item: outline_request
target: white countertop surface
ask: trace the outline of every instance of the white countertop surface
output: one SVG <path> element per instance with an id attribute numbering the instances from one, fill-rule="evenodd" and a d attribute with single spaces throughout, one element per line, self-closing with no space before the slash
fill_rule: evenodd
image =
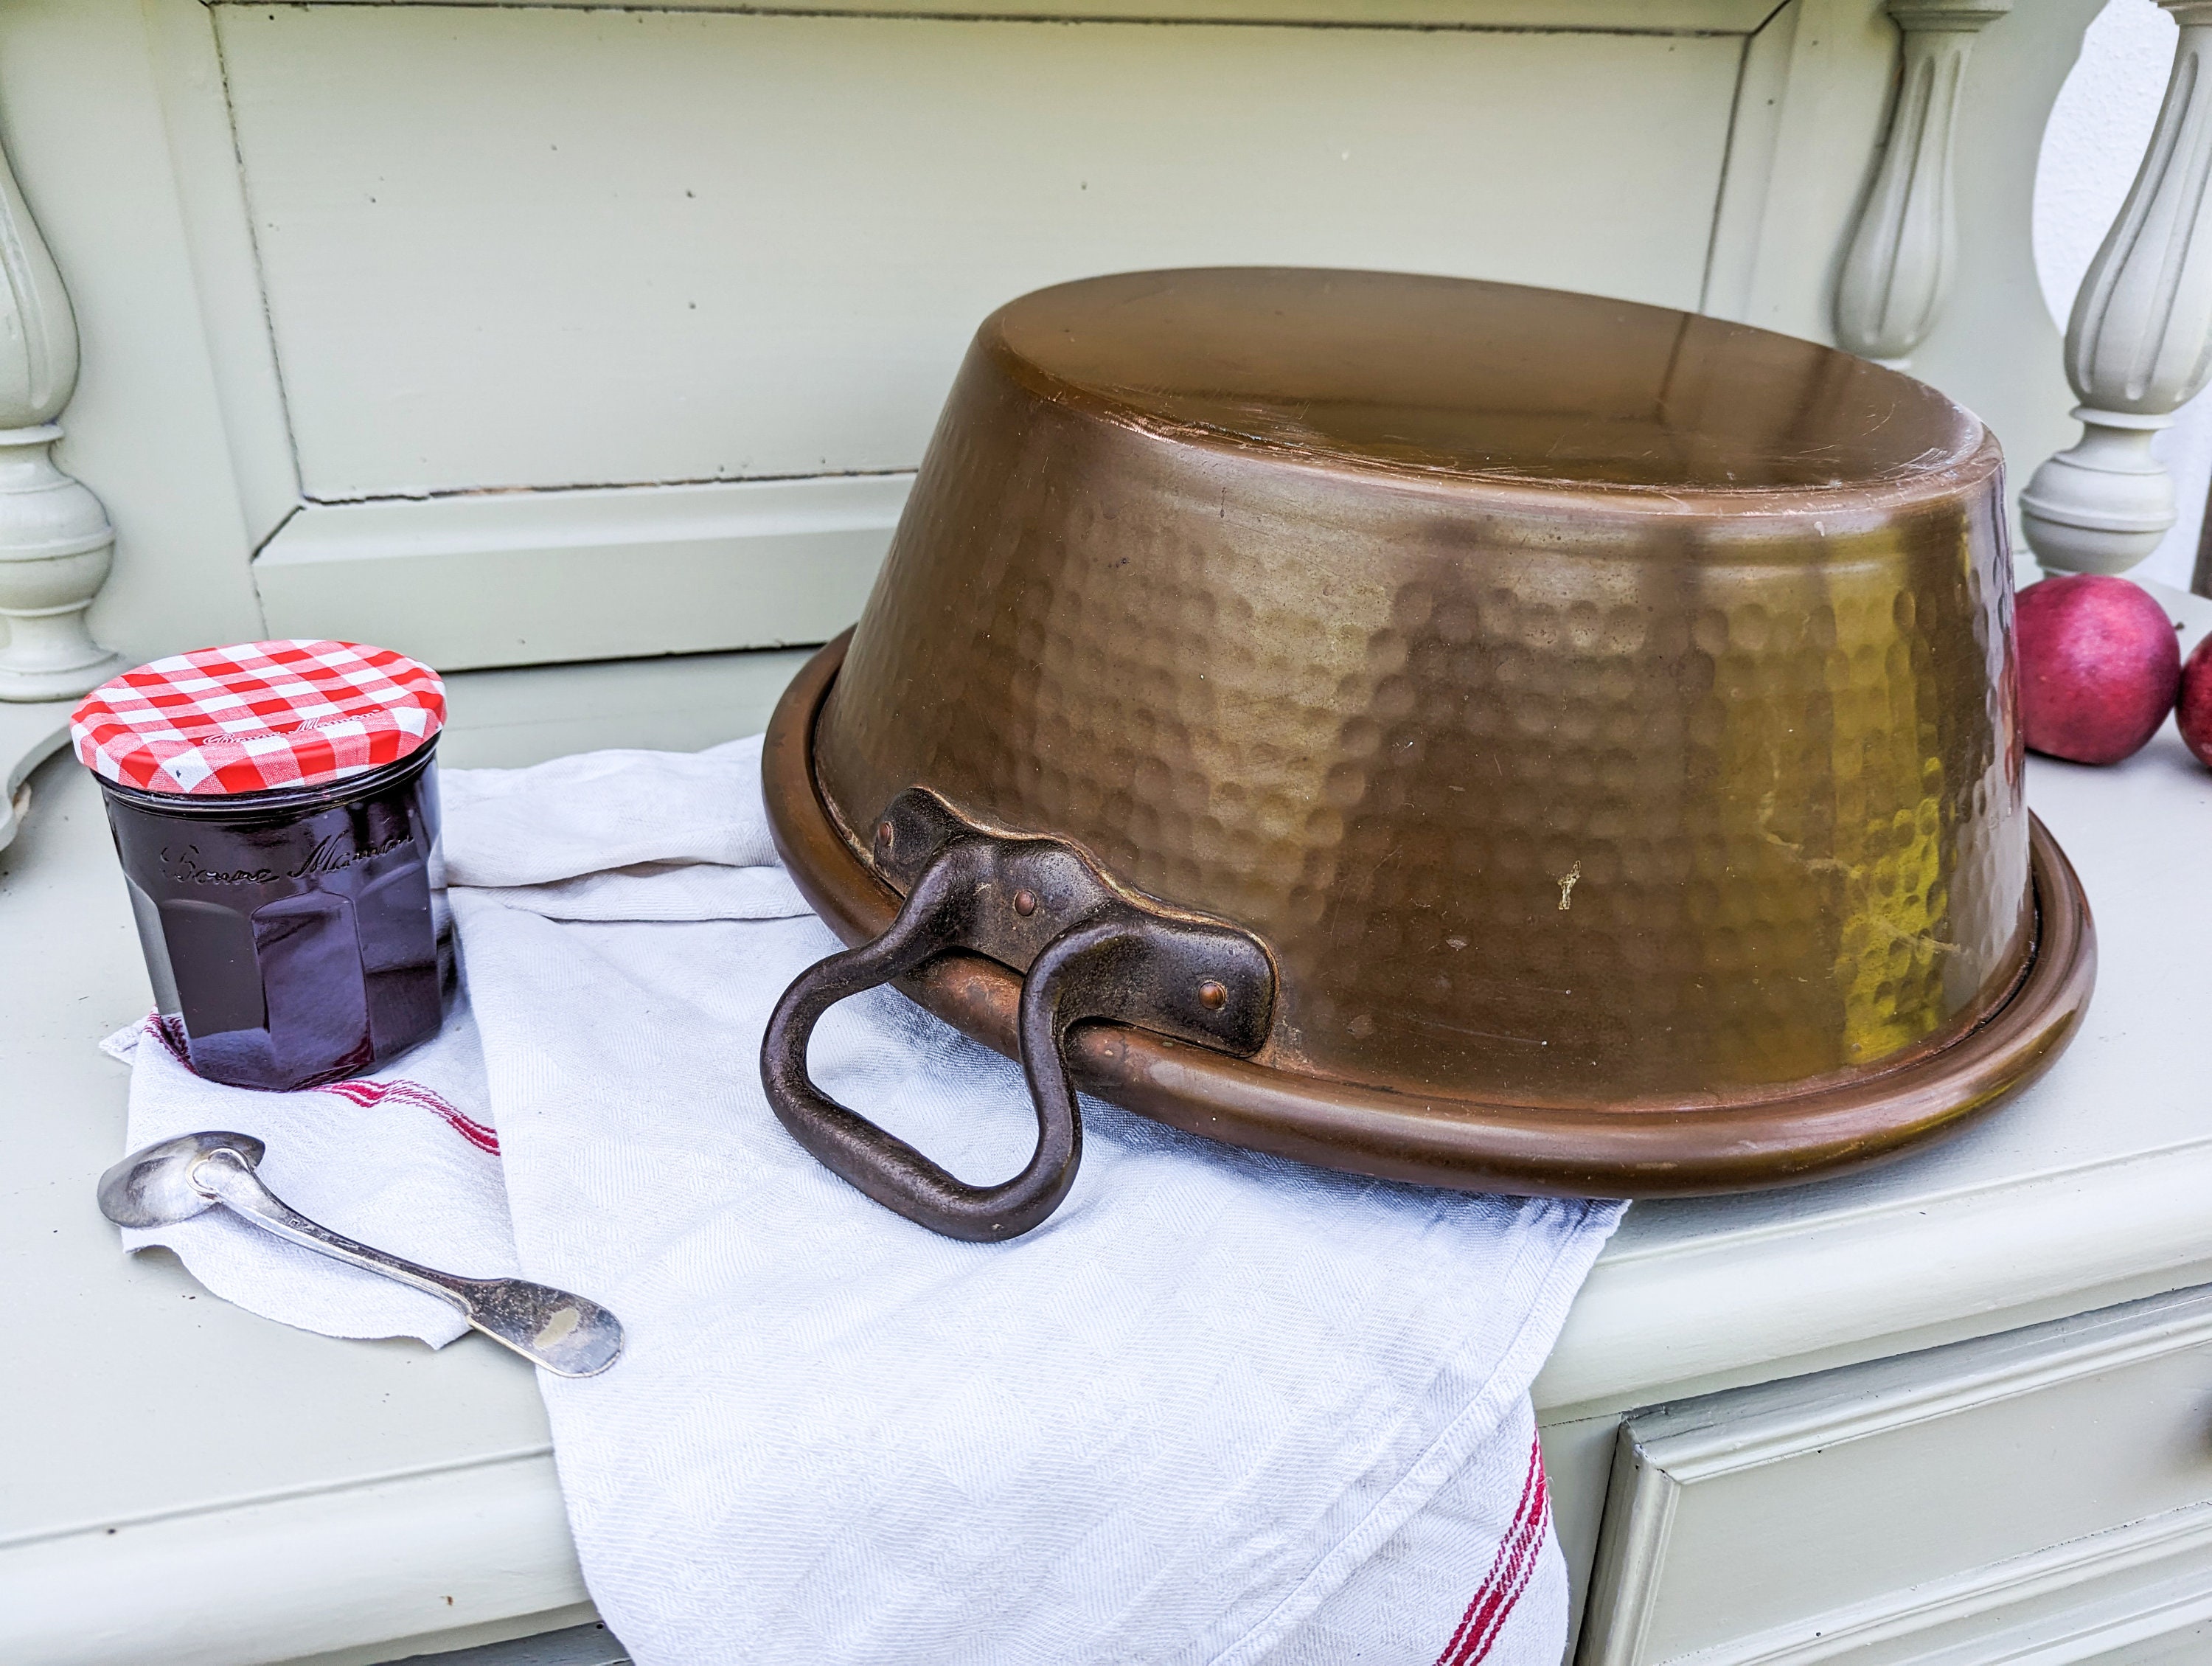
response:
<path id="1" fill-rule="evenodd" d="M 94 1043 L 148 1010 L 147 985 L 94 787 L 67 759 L 41 770 L 21 835 L 0 857 L 0 1115 L 16 1158 L 0 1183 L 0 1234 L 23 1357 L 0 1383 L 8 1481 L 0 1490 L 0 1658 L 198 1666 L 307 1658 L 349 1666 L 586 1618 L 534 1382 L 521 1362 L 472 1336 L 436 1354 L 410 1342 L 341 1342 L 288 1329 L 205 1297 L 165 1252 L 125 1258 L 92 1203 L 92 1181 L 121 1152 L 125 1073 Z M 2212 782 L 2168 727 L 2142 755 L 2104 771 L 2032 759 L 2029 798 L 2083 874 L 2100 933 L 2100 982 L 2082 1034 L 2051 1073 L 2021 1098 L 1949 1143 L 1856 1177 L 1757 1196 L 1638 1206 L 1600 1262 L 1536 1389 L 1547 1425 L 1604 1418 L 1620 1409 L 1997 1330 L 2212 1279 Z M 471 675 L 453 678 L 453 722 L 442 754 L 451 764 L 519 763 L 600 745 L 702 745 L 756 728 L 799 656 L 779 653 Z M 2212 603 L 2159 592 L 2193 639 L 2212 619 Z"/>

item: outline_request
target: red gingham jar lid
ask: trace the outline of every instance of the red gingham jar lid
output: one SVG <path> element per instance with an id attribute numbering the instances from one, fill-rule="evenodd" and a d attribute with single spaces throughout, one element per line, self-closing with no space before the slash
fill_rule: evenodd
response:
<path id="1" fill-rule="evenodd" d="M 330 641 L 286 640 L 204 649 L 155 661 L 124 673 L 89 693 L 72 714 L 72 738 L 78 759 L 105 779 L 150 792 L 216 795 L 313 786 L 340 780 L 397 762 L 419 749 L 442 727 L 445 707 L 442 680 L 427 666 L 391 650 Z"/>

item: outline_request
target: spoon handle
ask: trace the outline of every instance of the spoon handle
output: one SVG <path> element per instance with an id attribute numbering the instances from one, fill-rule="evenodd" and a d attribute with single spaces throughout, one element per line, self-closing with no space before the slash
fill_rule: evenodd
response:
<path id="1" fill-rule="evenodd" d="M 473 1328 L 558 1376 L 592 1376 L 612 1365 L 623 1348 L 622 1329 L 614 1315 L 586 1298 L 528 1280 L 508 1278 L 482 1280 L 447 1274 L 356 1242 L 301 1214 L 279 1199 L 236 1153 L 218 1148 L 192 1164 L 188 1176 L 193 1188 L 268 1231 L 341 1262 L 389 1278 L 446 1300 L 457 1308 Z"/>

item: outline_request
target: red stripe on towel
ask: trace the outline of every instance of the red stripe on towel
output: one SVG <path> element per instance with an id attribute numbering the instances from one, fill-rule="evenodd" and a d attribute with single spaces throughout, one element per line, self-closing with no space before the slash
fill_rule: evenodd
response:
<path id="1" fill-rule="evenodd" d="M 367 1110 L 392 1100 L 428 1110 L 440 1117 L 471 1144 L 489 1153 L 497 1154 L 501 1146 L 495 1129 L 465 1115 L 433 1091 L 417 1083 L 400 1078 L 385 1081 L 359 1078 L 324 1085 L 313 1091 L 336 1095 Z"/>
<path id="2" fill-rule="evenodd" d="M 360 1078 L 326 1085 L 310 1091 L 335 1094 L 363 1109 L 373 1109 L 390 1100 L 431 1112 L 444 1121 L 473 1146 L 488 1153 L 497 1154 L 501 1148 L 495 1130 L 462 1113 L 430 1088 L 403 1078 L 385 1081 Z M 150 1015 L 146 1027 L 182 1066 L 191 1067 L 185 1037 L 180 1020 L 172 1015 Z"/>
<path id="3" fill-rule="evenodd" d="M 1548 1517 L 1548 1496 L 1540 1445 L 1533 1441 L 1521 1500 L 1486 1575 L 1435 1666 L 1479 1666 L 1487 1657 L 1508 1616 L 1532 1577 L 1542 1545 L 1545 1523 Z"/>
<path id="4" fill-rule="evenodd" d="M 160 1041 L 179 1064 L 191 1068 L 185 1038 L 180 1018 L 156 1013 L 149 1016 L 147 1029 Z"/>

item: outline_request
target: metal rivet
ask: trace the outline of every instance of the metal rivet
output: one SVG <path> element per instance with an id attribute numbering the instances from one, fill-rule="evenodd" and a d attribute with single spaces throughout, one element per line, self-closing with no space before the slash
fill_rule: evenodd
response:
<path id="1" fill-rule="evenodd" d="M 1018 891 L 1012 900 L 1013 908 L 1018 914 L 1024 917 L 1033 915 L 1038 908 L 1038 899 L 1032 891 L 1025 889 Z"/>
<path id="2" fill-rule="evenodd" d="M 1226 1004 L 1227 990 L 1220 982 L 1209 979 L 1200 983 L 1197 992 L 1200 1003 L 1209 1010 L 1219 1010 Z"/>
<path id="3" fill-rule="evenodd" d="M 879 824 L 876 830 L 876 840 L 878 844 L 887 848 L 894 844 L 895 830 L 892 824 L 887 820 Z"/>

